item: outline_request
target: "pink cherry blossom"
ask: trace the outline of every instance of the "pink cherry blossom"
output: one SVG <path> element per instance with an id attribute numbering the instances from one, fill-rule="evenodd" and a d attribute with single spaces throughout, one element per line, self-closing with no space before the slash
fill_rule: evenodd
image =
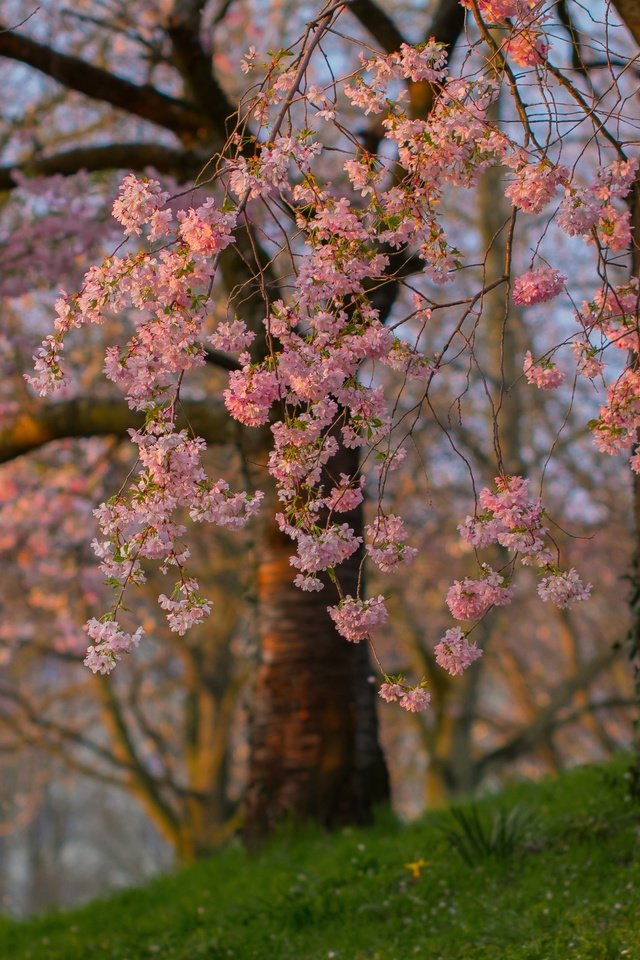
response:
<path id="1" fill-rule="evenodd" d="M 422 687 L 415 687 L 399 699 L 399 704 L 401 708 L 413 713 L 422 712 L 426 710 L 431 700 L 431 693 Z"/>
<path id="2" fill-rule="evenodd" d="M 627 250 L 631 242 L 631 210 L 618 210 L 613 204 L 608 204 L 603 208 L 596 227 L 596 233 L 600 242 L 614 251 Z"/>
<path id="3" fill-rule="evenodd" d="M 144 633 L 143 628 L 139 627 L 133 634 L 122 631 L 116 620 L 108 619 L 101 621 L 91 618 L 86 624 L 85 629 L 89 636 L 95 642 L 88 649 L 84 662 L 94 673 L 107 674 L 111 672 L 122 653 L 129 652 L 138 645 Z"/>
<path id="4" fill-rule="evenodd" d="M 443 395 L 466 366 L 470 398 L 479 393 L 471 374 L 480 364 L 469 339 L 471 320 L 463 326 L 433 297 L 432 284 L 445 284 L 476 261 L 476 241 L 447 226 L 448 196 L 475 188 L 487 171 L 507 171 L 506 196 L 518 210 L 514 244 L 520 243 L 521 212 L 534 216 L 528 228 L 552 239 L 556 227 L 590 244 L 598 290 L 578 312 L 579 336 L 558 334 L 573 344 L 580 372 L 592 378 L 604 370 L 605 351 L 617 357 L 605 402 L 591 425 L 597 447 L 612 454 L 632 447 L 640 427 L 640 373 L 624 363 L 624 351 L 638 352 L 638 283 L 611 283 L 607 269 L 631 243 L 630 217 L 624 201 L 638 172 L 636 159 L 617 160 L 592 126 L 601 166 L 542 132 L 522 130 L 519 118 L 498 125 L 495 108 L 506 73 L 477 56 L 464 74 L 448 73 L 445 46 L 432 40 L 380 56 L 362 52 L 359 65 L 322 89 L 321 72 L 301 76 L 296 59 L 274 57 L 257 98 L 242 107 L 255 127 L 240 126 L 210 168 L 211 197 L 189 189 L 192 205 L 180 210 L 155 180 L 127 175 L 112 210 L 127 237 L 139 237 L 88 270 L 78 293 L 59 297 L 53 332 L 37 352 L 31 386 L 42 394 L 73 382 L 63 365 L 67 333 L 107 321 L 109 337 L 122 315 L 127 321 L 105 352 L 104 373 L 144 417 L 144 427 L 131 433 L 139 458 L 129 485 L 95 512 L 101 529 L 93 545 L 103 572 L 118 589 L 114 617 L 127 587 L 144 581 L 148 561 L 176 572 L 174 592 L 159 598 L 172 629 L 181 634 L 208 615 L 211 606 L 185 568 L 190 553 L 184 539 L 189 521 L 241 527 L 257 514 L 263 494 L 232 491 L 226 481 L 208 478 L 203 460 L 204 442 L 176 423 L 187 391 L 203 395 L 206 348 L 241 354 L 223 396 L 228 411 L 244 427 L 270 426 L 271 448 L 264 460 L 276 489 L 279 528 L 295 542 L 291 579 L 301 591 L 316 591 L 335 579 L 341 598 L 340 565 L 365 553 L 353 525 L 335 522 L 362 505 L 366 469 L 379 481 L 379 513 L 365 529 L 367 557 L 387 574 L 414 557 L 401 516 L 382 512 L 389 473 L 404 462 L 417 408 L 426 408 L 432 379 L 452 373 Z M 539 596 L 565 606 L 588 595 L 575 570 L 558 572 L 558 550 L 549 535 L 542 504 L 525 477 L 500 477 L 482 490 L 458 532 L 475 552 L 495 545 L 509 552 L 509 577 L 518 558 L 541 576 Z M 490 25 L 508 61 L 526 67 L 525 83 L 548 92 L 547 37 L 541 32 L 549 7 L 535 0 L 463 0 Z M 456 580 L 447 591 L 446 603 L 457 620 L 477 620 L 510 601 L 514 590 L 507 578 L 483 563 L 478 576 Z M 388 618 L 383 596 L 365 599 L 355 590 L 328 609 L 338 631 L 353 643 L 365 639 Z M 90 622 L 89 666 L 106 673 L 140 635 L 124 633 L 113 619 Z M 545 303 L 560 293 L 568 278 L 546 264 L 515 277 L 512 302 L 521 306 Z M 344 134 L 337 107 L 343 96 L 362 112 L 378 114 L 377 128 L 383 144 L 374 157 Z M 482 654 L 459 627 L 448 630 L 436 647 L 436 662 L 456 676 Z M 225 312 L 217 272 L 222 251 L 237 242 L 237 252 L 249 268 L 249 281 L 239 284 Z M 379 695 L 414 713 L 429 704 L 428 691 L 387 677 Z M 555 389 L 566 377 L 551 361 L 526 353 L 523 369 L 527 381 L 541 389 Z M 430 84 L 434 102 L 428 112 L 409 109 L 408 84 Z M 348 476 L 337 467 L 340 447 L 362 449 L 361 467 Z M 312 131 L 328 129 L 316 121 L 338 119 L 326 154 Z M 390 315 L 383 290 L 394 275 L 403 287 Z M 248 244 L 265 244 L 274 282 L 249 250 Z M 401 264 L 419 258 L 423 275 L 406 284 Z M 264 319 L 253 311 L 254 290 L 268 299 Z M 534 263 L 554 249 L 532 237 Z M 468 293 L 475 324 L 475 305 L 487 292 L 479 287 Z M 240 70 L 252 69 L 257 54 L 251 47 Z M 508 81 L 519 86 L 524 72 L 507 70 Z M 485 319 L 477 310 L 478 338 Z M 557 161 L 569 157 L 572 171 Z"/>
<path id="5" fill-rule="evenodd" d="M 330 493 L 325 499 L 326 506 L 337 512 L 348 512 L 354 509 L 362 503 L 364 498 L 363 488 L 365 484 L 364 476 L 355 482 L 345 474 L 341 474 L 339 484 L 331 489 Z"/>
<path id="6" fill-rule="evenodd" d="M 342 563 L 357 551 L 362 541 L 362 537 L 356 537 L 351 527 L 345 524 L 335 524 L 317 533 L 300 533 L 297 537 L 297 554 L 290 558 L 290 563 L 298 569 L 306 573 L 314 573 L 336 567 Z"/>
<path id="7" fill-rule="evenodd" d="M 604 369 L 604 365 L 603 361 L 599 359 L 596 352 L 591 346 L 580 341 L 575 341 L 571 346 L 572 351 L 576 360 L 577 370 L 581 375 L 589 379 L 602 375 Z"/>
<path id="8" fill-rule="evenodd" d="M 627 450 L 636 439 L 636 433 L 640 426 L 640 373 L 633 369 L 627 369 L 607 391 L 607 402 L 600 409 L 600 416 L 589 424 L 596 447 L 602 451 L 614 455 Z"/>
<path id="9" fill-rule="evenodd" d="M 244 352 L 255 338 L 255 333 L 249 330 L 244 322 L 236 318 L 232 321 L 224 321 L 219 323 L 214 333 L 209 337 L 209 341 L 214 348 L 226 352 Z"/>
<path id="10" fill-rule="evenodd" d="M 545 36 L 537 30 L 522 29 L 509 37 L 503 46 L 504 53 L 520 66 L 538 66 L 546 60 L 548 53 L 548 42 Z"/>
<path id="11" fill-rule="evenodd" d="M 435 647 L 435 655 L 437 664 L 453 676 L 460 675 L 474 662 L 482 656 L 483 651 L 470 641 L 458 626 L 447 630 L 444 636 Z"/>
<path id="12" fill-rule="evenodd" d="M 190 579 L 177 585 L 172 599 L 163 594 L 158 597 L 159 604 L 167 613 L 167 619 L 170 629 L 182 636 L 193 626 L 202 622 L 210 613 L 212 606 L 211 602 L 200 598 L 197 594 L 198 585 L 194 580 Z"/>
<path id="13" fill-rule="evenodd" d="M 502 576 L 485 564 L 483 568 L 483 578 L 479 580 L 467 578 L 461 581 L 456 580 L 447 592 L 446 601 L 451 613 L 456 619 L 465 620 L 476 620 L 481 618 L 494 606 L 502 606 L 510 603 L 513 595 L 513 588 L 507 584 Z"/>
<path id="14" fill-rule="evenodd" d="M 338 632 L 349 641 L 358 642 L 369 637 L 372 632 L 387 621 L 388 615 L 383 596 L 362 600 L 348 595 L 336 606 L 332 606 L 327 608 Z"/>
<path id="15" fill-rule="evenodd" d="M 379 692 L 380 697 L 387 702 L 395 702 L 405 695 L 405 689 L 400 683 L 386 682 L 380 685 Z"/>
<path id="16" fill-rule="evenodd" d="M 557 167 L 547 163 L 534 164 L 530 163 L 525 163 L 516 167 L 514 178 L 505 191 L 505 195 L 517 207 L 528 213 L 539 213 L 555 196 L 557 187 L 565 182 L 569 176 L 567 168 L 561 166 Z"/>
<path id="17" fill-rule="evenodd" d="M 478 9 L 483 18 L 492 23 L 499 22 L 517 16 L 521 5 L 521 0 L 478 0 Z M 461 0 L 462 5 L 469 9 L 473 9 L 470 0 Z"/>
<path id="18" fill-rule="evenodd" d="M 227 408 L 233 417 L 240 422 L 248 426 L 259 426 L 267 421 L 270 408 L 282 391 L 275 372 L 246 365 L 243 370 L 231 372 L 229 379 L 229 386 L 224 392 L 224 401 Z"/>
<path id="19" fill-rule="evenodd" d="M 140 235 L 142 231 L 142 226 L 150 221 L 168 199 L 168 194 L 162 190 L 158 181 L 145 178 L 140 179 L 133 174 L 129 174 L 122 180 L 120 195 L 113 205 L 113 217 L 121 223 L 127 235 Z"/>
<path id="20" fill-rule="evenodd" d="M 191 208 L 187 211 L 180 211 L 178 215 L 180 236 L 188 246 L 192 252 L 209 256 L 226 248 L 233 241 L 233 232 L 236 225 L 237 215 L 232 211 L 223 212 L 218 208 L 213 197 L 209 197 L 204 204 L 196 209 Z"/>
<path id="21" fill-rule="evenodd" d="M 399 565 L 409 563 L 417 554 L 417 549 L 406 545 L 407 532 L 404 523 L 400 517 L 393 515 L 375 517 L 373 524 L 366 526 L 365 533 L 368 539 L 367 552 L 373 561 L 382 571 L 387 572 L 396 569 Z"/>
<path id="22" fill-rule="evenodd" d="M 592 588 L 590 583 L 584 585 L 575 569 L 571 568 L 568 572 L 553 574 L 542 579 L 538 587 L 538 592 L 543 602 L 550 602 L 561 608 L 566 608 L 577 602 L 585 600 L 589 598 Z"/>
<path id="23" fill-rule="evenodd" d="M 513 302 L 520 305 L 530 305 L 551 300 L 559 294 L 562 290 L 567 278 L 558 271 L 549 267 L 542 267 L 528 272 L 516 278 L 513 289 Z"/>
<path id="24" fill-rule="evenodd" d="M 524 358 L 523 365 L 523 370 L 528 383 L 536 386 L 540 389 L 547 390 L 555 389 L 561 385 L 565 379 L 565 373 L 561 370 L 551 361 L 544 359 L 537 363 L 533 362 L 533 357 L 530 351 L 527 351 Z"/>

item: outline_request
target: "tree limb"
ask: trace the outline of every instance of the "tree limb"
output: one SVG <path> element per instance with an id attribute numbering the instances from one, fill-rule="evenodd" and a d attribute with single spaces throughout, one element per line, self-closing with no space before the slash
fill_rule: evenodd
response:
<path id="1" fill-rule="evenodd" d="M 150 166 L 159 172 L 171 174 L 181 181 L 193 180 L 206 162 L 207 156 L 152 143 L 123 143 L 81 147 L 49 156 L 33 158 L 24 163 L 0 168 L 0 190 L 12 190 L 16 185 L 14 174 L 49 176 L 59 174 L 70 177 L 82 170 L 90 172 L 116 169 L 141 171 Z"/>
<path id="2" fill-rule="evenodd" d="M 478 761 L 478 776 L 483 776 L 494 764 L 512 761 L 528 751 L 556 728 L 560 722 L 559 711 L 566 705 L 570 703 L 577 692 L 590 686 L 593 681 L 608 667 L 618 654 L 616 650 L 607 649 L 582 666 L 575 674 L 568 678 L 552 692 L 547 703 L 538 712 L 537 716 L 508 741 L 488 753 Z"/>
<path id="3" fill-rule="evenodd" d="M 21 412 L 12 425 L 0 432 L 0 463 L 7 462 L 56 440 L 100 436 L 125 436 L 130 428 L 139 428 L 143 425 L 144 415 L 130 410 L 124 401 L 83 398 L 85 397 L 34 406 L 32 410 Z M 181 400 L 178 407 L 178 421 L 192 430 L 211 444 L 237 443 L 243 430 L 230 416 L 223 404 L 208 399 L 203 401 Z"/>
<path id="4" fill-rule="evenodd" d="M 200 25 L 202 5 L 199 1 L 195 3 L 177 5 L 173 14 L 169 19 L 166 32 L 172 43 L 172 62 L 183 78 L 190 99 L 199 106 L 203 116 L 207 117 L 212 127 L 217 133 L 222 143 L 226 142 L 229 132 L 226 122 L 237 113 L 236 108 L 229 100 L 212 71 L 211 57 L 207 56 L 200 41 Z"/>
<path id="5" fill-rule="evenodd" d="M 242 366 L 235 358 L 221 351 L 209 348 L 205 352 L 205 361 L 209 364 L 228 371 L 241 370 Z"/>
<path id="6" fill-rule="evenodd" d="M 374 38 L 385 53 L 391 53 L 399 49 L 400 45 L 406 41 L 392 20 L 374 0 L 352 0 L 347 8 L 360 22 Z"/>
<path id="7" fill-rule="evenodd" d="M 207 122 L 192 105 L 163 93 L 149 85 L 137 85 L 75 56 L 59 52 L 30 38 L 8 29 L 0 22 L 0 55 L 29 65 L 67 87 L 94 99 L 106 102 L 129 113 L 172 131 L 181 138 L 189 140 L 201 138 Z"/>

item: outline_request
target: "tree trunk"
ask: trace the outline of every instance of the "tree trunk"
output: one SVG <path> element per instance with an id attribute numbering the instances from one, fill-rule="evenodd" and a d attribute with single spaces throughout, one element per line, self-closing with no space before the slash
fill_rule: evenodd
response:
<path id="1" fill-rule="evenodd" d="M 369 823 L 373 807 L 389 800 L 388 774 L 378 739 L 376 697 L 367 645 L 350 643 L 337 634 L 326 608 L 337 601 L 335 587 L 329 583 L 322 592 L 302 592 L 293 585 L 294 570 L 288 561 L 295 547 L 274 525 L 265 528 L 259 556 L 258 573 L 259 630 L 261 645 L 261 660 L 253 703 L 250 768 L 245 807 L 245 839 L 253 847 L 283 820 L 312 821 L 329 828 L 350 823 Z M 339 569 L 339 577 L 345 594 L 354 594 L 361 557 L 358 553 Z M 354 451 L 344 451 L 337 456 L 349 463 L 332 463 L 332 471 L 353 473 L 358 464 Z M 361 510 L 342 516 L 360 536 L 363 522 Z"/>

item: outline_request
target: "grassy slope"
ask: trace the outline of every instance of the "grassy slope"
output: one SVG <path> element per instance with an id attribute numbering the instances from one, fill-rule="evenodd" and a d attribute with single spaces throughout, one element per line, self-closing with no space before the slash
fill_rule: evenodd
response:
<path id="1" fill-rule="evenodd" d="M 418 824 L 403 827 L 387 821 L 370 830 L 348 831 L 333 837 L 315 834 L 281 841 L 254 860 L 235 848 L 185 871 L 69 913 L 50 914 L 21 925 L 0 920 L 0 959 L 5 960 L 148 960 L 220 960 L 262 958 L 277 960 L 409 960 L 579 960 L 640 960 L 640 810 L 625 799 L 624 760 L 611 766 L 579 768 L 555 782 L 515 785 L 503 795 L 483 802 L 482 808 L 492 812 L 524 802 L 538 818 L 518 854 L 504 862 L 486 858 L 469 867 L 449 845 L 438 825 L 445 815 L 431 815 Z M 421 858 L 428 862 L 416 880 L 404 864 Z"/>

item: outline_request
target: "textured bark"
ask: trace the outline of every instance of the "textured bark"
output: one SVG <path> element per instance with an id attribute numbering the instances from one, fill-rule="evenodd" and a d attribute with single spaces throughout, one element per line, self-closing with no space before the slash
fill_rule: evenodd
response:
<path id="1" fill-rule="evenodd" d="M 295 572 L 288 559 L 293 552 L 292 543 L 274 525 L 265 528 L 258 569 L 259 627 L 262 655 L 253 703 L 251 761 L 245 808 L 245 835 L 248 845 L 254 846 L 284 820 L 315 821 L 329 828 L 344 824 L 369 822 L 374 806 L 389 801 L 388 771 L 378 742 L 375 686 L 370 682 L 371 670 L 367 645 L 350 643 L 336 633 L 326 608 L 337 599 L 334 585 L 328 584 L 322 592 L 304 593 L 292 585 Z M 339 570 L 344 593 L 355 594 L 360 558 L 357 554 Z M 336 465 L 336 472 L 354 472 L 355 458 L 352 451 L 342 452 L 352 463 Z M 358 533 L 363 528 L 360 511 L 344 517 Z"/>

